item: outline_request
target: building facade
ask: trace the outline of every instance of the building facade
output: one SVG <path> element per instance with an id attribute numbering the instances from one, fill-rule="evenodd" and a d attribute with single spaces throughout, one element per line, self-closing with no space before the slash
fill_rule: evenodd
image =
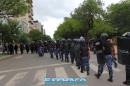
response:
<path id="1" fill-rule="evenodd" d="M 36 29 L 43 33 L 43 25 L 37 20 L 35 21 L 33 21 L 33 25 L 34 29 Z"/>

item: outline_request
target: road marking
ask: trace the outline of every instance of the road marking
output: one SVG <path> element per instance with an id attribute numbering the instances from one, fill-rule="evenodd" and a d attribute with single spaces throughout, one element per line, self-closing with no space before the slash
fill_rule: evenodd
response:
<path id="1" fill-rule="evenodd" d="M 4 77 L 5 78 L 6 75 L 2 75 L 1 77 L 0 75 L 0 79 L 1 81 Z"/>
<path id="2" fill-rule="evenodd" d="M 97 72 L 98 70 L 98 66 L 93 65 L 95 64 L 90 64 L 90 68 L 94 71 Z M 103 74 L 109 73 L 105 70 L 103 70 Z"/>
<path id="3" fill-rule="evenodd" d="M 10 81 L 9 79 L 9 83 L 8 81 L 5 86 L 16 86 L 17 83 L 26 76 L 27 72 L 21 72 L 23 73 L 17 73 Z"/>
<path id="4" fill-rule="evenodd" d="M 45 82 L 43 82 L 44 77 L 46 77 L 46 70 L 38 70 L 34 77 L 33 83 L 34 82 L 39 82 L 35 85 L 33 86 L 40 86 L 45 84 Z"/>
<path id="5" fill-rule="evenodd" d="M 113 70 L 116 72 L 118 72 L 123 71 L 118 68 L 113 67 Z"/>
<path id="6" fill-rule="evenodd" d="M 68 77 L 66 71 L 65 73 L 65 69 L 62 67 L 57 67 L 59 68 L 55 68 L 56 76 L 57 77 Z"/>
<path id="7" fill-rule="evenodd" d="M 31 67 L 28 67 L 16 69 L 8 70 L 0 71 L 0 75 L 2 73 L 13 72 L 26 70 L 31 69 L 35 69 L 48 67 L 59 66 L 61 66 L 67 64 L 71 64 L 69 63 L 61 63 L 59 64 L 54 64 L 43 66 L 43 65 Z"/>
<path id="8" fill-rule="evenodd" d="M 17 59 L 20 59 L 24 57 L 21 55 L 19 56 L 14 57 Z"/>
<path id="9" fill-rule="evenodd" d="M 80 70 L 77 69 L 76 66 L 71 66 L 71 67 L 79 77 L 86 77 L 87 76 L 86 72 L 82 73 L 81 74 Z"/>

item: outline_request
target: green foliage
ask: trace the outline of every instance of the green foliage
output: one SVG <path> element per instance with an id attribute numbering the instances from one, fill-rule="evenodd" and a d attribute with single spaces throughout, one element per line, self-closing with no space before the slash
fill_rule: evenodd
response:
<path id="1" fill-rule="evenodd" d="M 15 20 L 9 20 L 8 24 L 2 24 L 1 22 L 0 27 L 0 32 L 2 32 L 3 42 L 14 42 L 12 41 L 18 42 L 19 39 L 18 38 L 20 33 L 19 28 L 19 23 Z"/>
<path id="2" fill-rule="evenodd" d="M 50 36 L 47 35 L 43 35 L 42 39 L 43 41 L 47 41 L 52 40 Z"/>
<path id="3" fill-rule="evenodd" d="M 58 29 L 57 30 L 54 35 L 55 40 L 56 39 L 69 38 L 76 38 L 82 36 L 80 35 L 85 36 L 86 36 L 86 35 L 90 29 L 92 29 L 94 25 L 94 21 L 97 17 L 98 18 L 102 17 L 103 12 L 102 7 L 102 2 L 99 0 L 84 0 L 84 1 L 79 7 L 74 10 L 74 13 L 72 13 L 70 18 L 65 18 L 63 23 L 59 25 Z"/>
<path id="4" fill-rule="evenodd" d="M 28 6 L 26 2 L 26 0 L 0 0 L 0 12 L 3 12 L 8 15 L 15 16 L 25 15 L 26 14 L 28 10 Z"/>
<path id="5" fill-rule="evenodd" d="M 113 24 L 114 27 L 119 29 L 119 32 L 123 33 L 127 31 L 130 31 L 130 1 L 129 0 L 125 0 L 121 2 L 116 4 L 112 4 L 109 8 L 108 6 L 108 17 L 109 21 Z"/>
<path id="6" fill-rule="evenodd" d="M 63 24 L 59 25 L 58 30 L 55 32 L 54 37 L 56 39 L 58 39 L 67 38 L 65 39 L 69 38 L 73 38 L 78 37 L 82 34 L 80 34 L 80 30 L 82 27 L 81 22 L 78 21 L 78 20 L 71 18 L 67 18 L 67 17 L 63 20 L 65 20 Z"/>
<path id="7" fill-rule="evenodd" d="M 98 34 L 104 32 L 111 34 L 116 33 L 116 28 L 118 28 L 119 32 L 119 33 L 123 33 L 129 31 L 130 31 L 130 0 L 123 0 L 123 1 L 116 4 L 111 4 L 108 8 L 107 12 L 102 9 L 102 2 L 99 0 L 84 0 L 84 1 L 79 7 L 75 9 L 73 13 L 72 13 L 70 18 L 65 18 L 63 23 L 59 25 L 59 26 L 57 30 L 54 35 L 55 39 L 70 38 L 75 38 L 81 35 L 83 36 L 87 36 L 86 35 L 90 37 L 94 37 Z"/>
<path id="8" fill-rule="evenodd" d="M 42 32 L 38 31 L 40 30 L 34 29 L 30 31 L 29 34 L 30 37 L 32 41 L 34 41 L 41 40 L 43 36 Z"/>
<path id="9" fill-rule="evenodd" d="M 72 13 L 72 17 L 79 20 L 82 24 L 83 28 L 80 30 L 82 35 L 86 34 L 89 30 L 93 28 L 94 20 L 95 18 L 100 17 L 101 17 L 102 12 L 103 14 L 102 6 L 102 2 L 99 0 L 84 0 L 83 4 L 82 4 L 77 8 L 75 10 L 73 14 Z"/>
<path id="10" fill-rule="evenodd" d="M 19 42 L 22 43 L 30 43 L 31 39 L 30 41 L 29 35 L 25 33 L 21 33 L 19 36 Z"/>
<path id="11" fill-rule="evenodd" d="M 94 21 L 94 28 L 90 30 L 89 31 L 88 33 L 89 37 L 94 37 L 99 34 L 102 33 L 106 32 L 104 33 L 111 33 L 109 34 L 114 33 L 115 33 L 115 31 L 111 24 L 100 19 L 98 19 Z"/>

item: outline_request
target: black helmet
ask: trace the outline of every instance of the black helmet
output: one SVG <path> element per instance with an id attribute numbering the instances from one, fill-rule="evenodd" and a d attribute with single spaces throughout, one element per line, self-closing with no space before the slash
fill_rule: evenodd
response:
<path id="1" fill-rule="evenodd" d="M 102 33 L 100 37 L 100 38 L 104 40 L 105 39 L 106 39 L 110 36 L 106 33 Z"/>

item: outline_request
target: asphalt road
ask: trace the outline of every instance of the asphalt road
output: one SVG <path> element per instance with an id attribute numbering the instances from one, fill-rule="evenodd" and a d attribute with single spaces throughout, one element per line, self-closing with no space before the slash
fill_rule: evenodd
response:
<path id="1" fill-rule="evenodd" d="M 0 86 L 48 86 L 48 85 L 45 85 L 42 79 L 47 76 L 52 77 L 85 77 L 87 80 L 87 84 L 81 86 L 124 86 L 126 86 L 121 83 L 125 80 L 125 70 L 124 66 L 120 65 L 119 64 L 117 69 L 113 68 L 114 70 L 114 81 L 115 82 L 111 83 L 107 81 L 108 77 L 108 72 L 106 67 L 105 70 L 101 78 L 100 79 L 96 79 L 94 75 L 97 71 L 97 67 L 96 56 L 92 53 L 91 52 L 90 69 L 91 67 L 90 74 L 88 77 L 86 73 L 80 73 L 80 71 L 76 68 L 74 64 L 62 62 L 60 60 L 52 59 L 50 58 L 49 54 L 45 54 L 45 56 L 43 57 L 38 57 L 38 55 L 34 54 L 26 54 L 18 56 L 5 60 L 1 61 L 0 64 Z M 56 85 L 55 86 L 78 86 L 79 85 Z M 54 86 L 54 85 L 49 85 L 50 86 Z"/>

